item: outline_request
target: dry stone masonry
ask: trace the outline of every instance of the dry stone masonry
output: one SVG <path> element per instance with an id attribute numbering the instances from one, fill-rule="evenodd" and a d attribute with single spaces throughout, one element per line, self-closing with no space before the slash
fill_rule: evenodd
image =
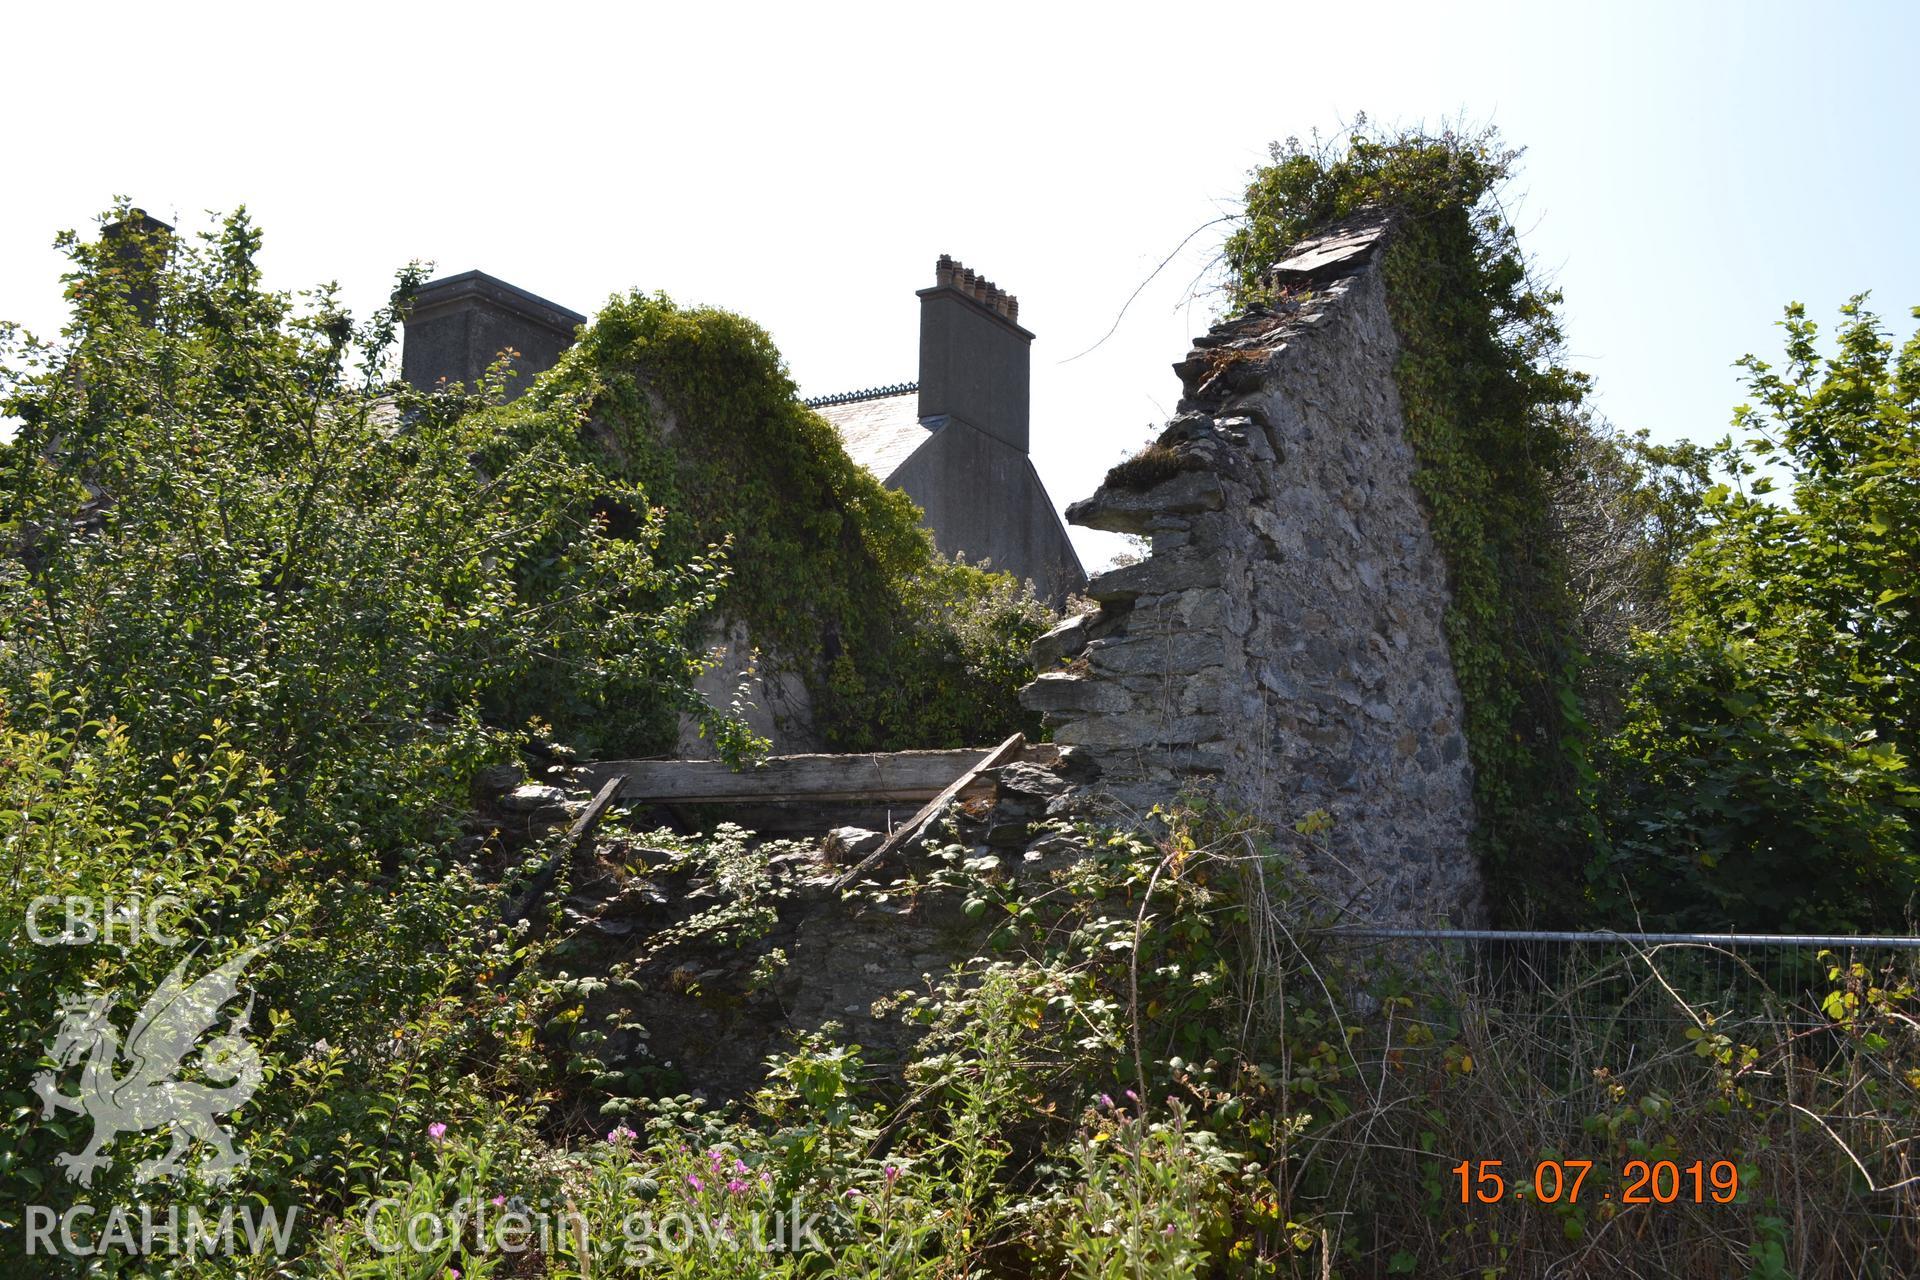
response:
<path id="1" fill-rule="evenodd" d="M 1372 922 L 1475 923 L 1482 915 L 1482 885 L 1470 842 L 1474 811 L 1462 702 L 1447 643 L 1447 575 L 1414 481 L 1417 462 L 1406 434 L 1394 374 L 1399 351 L 1379 262 L 1392 226 L 1378 215 L 1359 215 L 1302 244 L 1273 270 L 1279 301 L 1217 325 L 1177 367 L 1185 395 L 1158 442 L 1114 469 L 1094 496 L 1069 508 L 1069 522 L 1148 538 L 1148 557 L 1094 577 L 1087 591 L 1100 608 L 1066 621 L 1035 645 L 1036 680 L 1022 693 L 1027 706 L 1044 712 L 1058 742 L 1079 745 L 1098 763 L 1107 794 L 1141 810 L 1185 790 L 1203 789 L 1233 808 L 1260 816 L 1290 840 L 1331 899 Z"/>

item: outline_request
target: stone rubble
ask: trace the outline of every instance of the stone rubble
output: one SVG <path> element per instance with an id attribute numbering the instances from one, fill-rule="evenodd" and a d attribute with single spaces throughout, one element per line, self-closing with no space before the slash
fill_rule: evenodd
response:
<path id="1" fill-rule="evenodd" d="M 740 1097 L 761 1083 L 765 1057 L 791 1046 L 793 1036 L 835 1021 L 880 1064 L 904 1052 L 918 1033 L 898 1019 L 875 1014 L 875 1002 L 914 989 L 983 950 L 988 925 L 966 915 L 962 889 L 936 882 L 956 843 L 973 874 L 1041 880 L 1086 852 L 1079 843 L 1044 824 L 1078 816 L 1097 774 L 1083 751 L 1036 743 L 1015 760 L 989 772 L 983 792 L 950 807 L 918 846 L 910 845 L 849 893 L 832 888 L 845 865 L 877 846 L 883 834 L 858 827 L 832 827 L 815 844 L 769 858 L 771 926 L 742 944 L 729 933 L 682 929 L 710 912 L 741 903 L 734 889 L 690 868 L 688 860 L 623 834 L 605 833 L 572 871 L 559 906 L 560 947 L 570 972 L 614 976 L 589 1001 L 588 1019 L 615 1028 L 596 1052 L 634 1090 L 693 1085 L 713 1098 Z M 586 770 L 554 767 L 540 784 L 521 784 L 517 769 L 489 770 L 476 826 L 487 826 L 474 851 L 489 854 L 495 876 L 521 864 L 560 823 L 528 824 L 529 791 L 557 792 L 564 805 L 543 794 L 534 817 L 579 807 L 588 795 Z M 548 911 L 536 908 L 529 928 L 547 929 Z M 785 961 L 762 973 L 777 955 Z"/>

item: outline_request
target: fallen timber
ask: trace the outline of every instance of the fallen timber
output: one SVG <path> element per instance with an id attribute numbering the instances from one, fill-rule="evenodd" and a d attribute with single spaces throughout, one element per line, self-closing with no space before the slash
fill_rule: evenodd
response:
<path id="1" fill-rule="evenodd" d="M 979 780 L 986 770 L 1006 764 L 1018 758 L 1025 743 L 1024 734 L 1015 733 L 995 747 L 935 795 L 910 821 L 895 829 L 881 845 L 844 873 L 834 884 L 835 890 L 844 890 L 906 844 L 923 836 L 945 806 L 960 799 L 972 784 Z"/>
<path id="2" fill-rule="evenodd" d="M 572 825 L 562 846 L 547 858 L 519 901 L 511 905 L 504 919 L 509 925 L 525 919 L 540 902 L 564 867 L 568 867 L 585 857 L 599 823 L 620 796 L 625 784 L 622 778 L 614 776 L 601 783 L 596 795 Z"/>

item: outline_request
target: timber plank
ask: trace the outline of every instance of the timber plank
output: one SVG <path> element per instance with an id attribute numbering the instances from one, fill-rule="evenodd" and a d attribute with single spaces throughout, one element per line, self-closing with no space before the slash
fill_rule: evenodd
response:
<path id="1" fill-rule="evenodd" d="M 625 779 L 624 802 L 630 804 L 720 804 L 734 802 L 818 801 L 875 803 L 922 802 L 939 795 L 957 777 L 972 771 L 990 752 L 978 748 L 849 755 L 795 755 L 770 758 L 737 773 L 721 761 L 649 760 L 600 762 L 587 766 L 591 782 L 595 787 L 617 776 Z"/>

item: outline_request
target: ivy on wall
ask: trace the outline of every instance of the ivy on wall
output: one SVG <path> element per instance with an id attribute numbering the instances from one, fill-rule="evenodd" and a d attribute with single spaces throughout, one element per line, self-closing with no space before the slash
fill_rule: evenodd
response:
<path id="1" fill-rule="evenodd" d="M 1590 825 L 1583 722 L 1575 689 L 1577 654 L 1551 501 L 1552 479 L 1566 460 L 1586 379 L 1559 363 L 1558 294 L 1536 288 L 1495 194 L 1517 158 L 1490 129 L 1477 135 L 1372 132 L 1362 117 L 1343 145 L 1276 143 L 1271 162 L 1252 173 L 1243 223 L 1229 239 L 1226 254 L 1236 303 L 1245 305 L 1269 299 L 1268 270 L 1294 243 L 1329 222 L 1369 206 L 1390 209 L 1396 222 L 1382 261 L 1391 313 L 1403 350 L 1396 377 L 1432 530 L 1449 567 L 1452 603 L 1447 622 L 1453 660 L 1465 703 L 1483 861 L 1499 910 L 1564 919 L 1575 909 Z"/>
<path id="2" fill-rule="evenodd" d="M 771 660 L 803 677 L 813 698 L 816 730 L 837 750 L 881 750 L 972 745 L 1033 726 L 1016 696 L 1028 673 L 1026 647 L 1052 621 L 1049 611 L 1011 577 L 945 559 L 935 548 L 911 499 L 883 485 L 849 458 L 830 423 L 801 404 L 771 336 L 751 321 L 723 310 L 679 306 L 665 296 L 636 293 L 613 297 L 551 374 L 525 399 L 538 409 L 570 404 L 583 416 L 582 433 L 603 468 L 639 487 L 664 519 L 663 556 L 688 563 L 718 547 L 731 573 L 715 612 L 744 623 Z M 610 510 L 615 526 L 642 513 Z"/>

